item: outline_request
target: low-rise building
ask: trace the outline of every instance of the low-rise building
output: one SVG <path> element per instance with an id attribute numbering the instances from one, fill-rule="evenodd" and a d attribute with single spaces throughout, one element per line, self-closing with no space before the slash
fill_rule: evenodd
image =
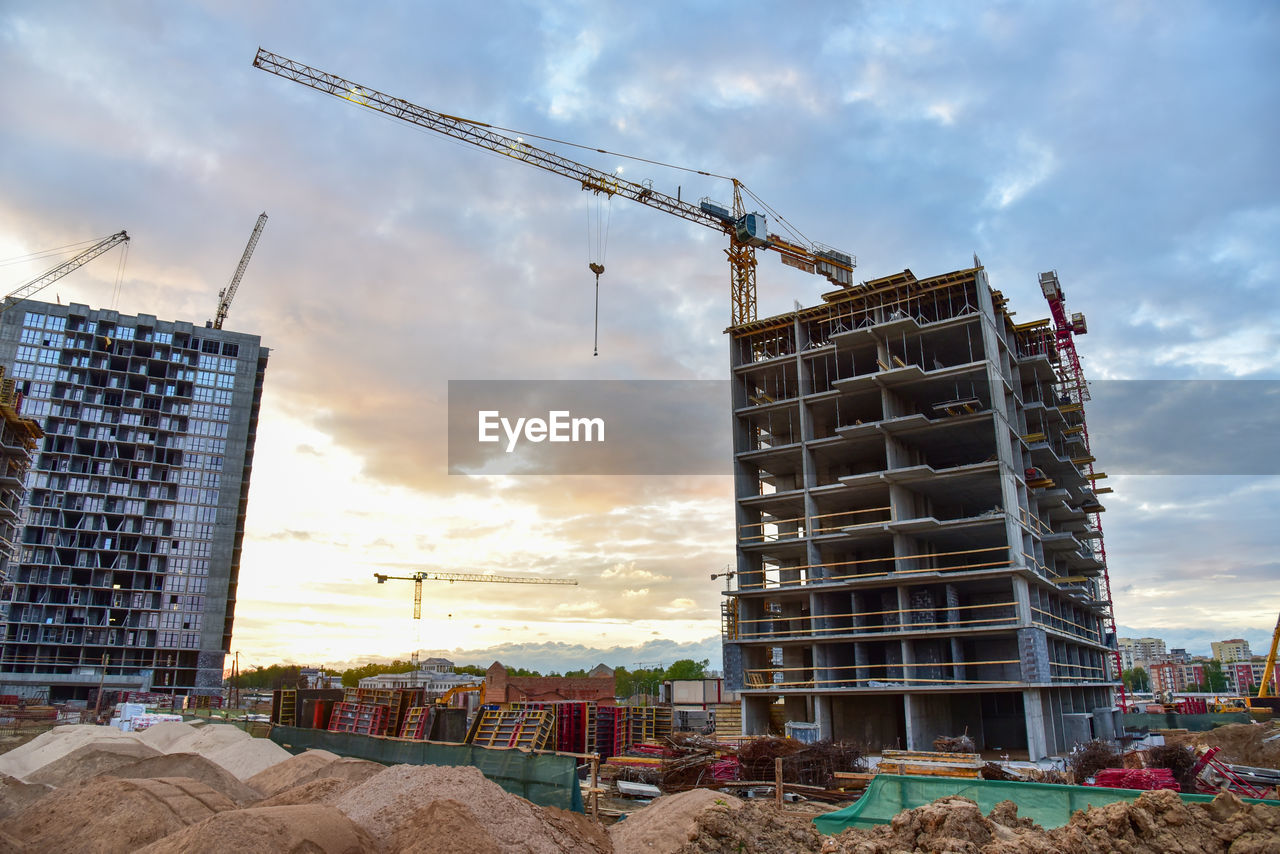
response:
<path id="1" fill-rule="evenodd" d="M 584 701 L 593 701 L 602 706 L 614 706 L 616 689 L 614 670 L 600 663 L 584 677 L 512 677 L 501 663 L 495 661 L 487 670 L 485 678 L 485 703 Z"/>

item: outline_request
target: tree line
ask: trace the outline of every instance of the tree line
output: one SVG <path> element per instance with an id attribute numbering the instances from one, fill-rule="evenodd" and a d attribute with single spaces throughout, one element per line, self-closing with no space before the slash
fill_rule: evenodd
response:
<path id="1" fill-rule="evenodd" d="M 624 698 L 639 694 L 657 694 L 659 685 L 665 680 L 703 678 L 710 660 L 681 659 L 666 667 L 628 669 L 624 667 L 615 668 L 615 695 Z M 238 677 L 226 679 L 226 685 L 244 690 L 269 690 L 313 687 L 298 665 L 275 664 L 266 666 L 254 666 L 241 672 Z M 322 673 L 327 676 L 340 676 L 343 687 L 356 687 L 361 679 L 382 674 L 406 673 L 417 669 L 417 665 L 410 661 L 396 660 L 390 663 L 369 663 L 343 670 L 323 669 Z M 515 677 L 552 677 L 585 678 L 588 674 L 587 669 L 542 672 L 518 667 L 508 667 L 508 674 Z M 456 665 L 453 671 L 465 675 L 484 676 L 488 668 L 475 665 Z"/>

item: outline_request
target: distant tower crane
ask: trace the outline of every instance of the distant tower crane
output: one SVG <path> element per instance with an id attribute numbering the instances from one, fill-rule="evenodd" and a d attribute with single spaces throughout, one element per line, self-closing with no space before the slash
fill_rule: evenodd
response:
<path id="1" fill-rule="evenodd" d="M 0 313 L 4 312 L 20 301 L 34 295 L 46 287 L 121 243 L 127 243 L 130 239 L 126 231 L 122 231 L 105 238 L 77 255 L 61 263 L 6 295 L 0 303 Z"/>
<path id="2" fill-rule="evenodd" d="M 474 573 L 462 573 L 427 571 L 419 571 L 410 576 L 395 576 L 386 574 L 374 573 L 377 583 L 382 584 L 389 580 L 409 580 L 414 582 L 414 620 L 421 619 L 422 585 L 424 580 L 456 582 L 477 582 L 529 584 L 568 585 L 575 586 L 579 583 L 575 579 L 552 578 L 544 578 L 533 576 L 509 576 Z"/>
<path id="3" fill-rule="evenodd" d="M 217 306 L 214 320 L 206 325 L 216 329 L 221 329 L 239 285 L 268 218 L 264 211 L 258 218 L 235 272 L 229 284 L 219 292 L 219 301 Z"/>
<path id="4" fill-rule="evenodd" d="M 695 204 L 653 190 L 649 182 L 635 183 L 526 143 L 521 137 L 507 135 L 491 125 L 434 111 L 260 49 L 253 62 L 255 67 L 401 120 L 578 181 L 583 189 L 610 197 L 618 195 L 724 233 L 730 239 L 726 253 L 730 262 L 731 321 L 734 326 L 756 321 L 756 249 L 777 251 L 783 263 L 809 273 L 822 274 L 835 285 L 852 286 L 853 256 L 798 236 L 792 241 L 767 232 L 766 214 L 746 211 L 742 196 L 744 191 L 763 206 L 738 179 L 699 171 L 702 176 L 724 178 L 732 182 L 732 210 L 706 198 Z M 604 265 L 593 262 L 589 267 L 598 279 Z M 785 223 L 785 219 L 773 212 L 775 218 Z"/>

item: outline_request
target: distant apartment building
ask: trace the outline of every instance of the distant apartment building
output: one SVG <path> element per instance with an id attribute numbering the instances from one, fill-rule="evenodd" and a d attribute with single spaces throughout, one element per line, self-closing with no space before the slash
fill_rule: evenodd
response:
<path id="1" fill-rule="evenodd" d="M 24 483 L 27 489 L 17 563 L 8 578 L 9 612 L 1 628 L 0 683 L 6 693 L 49 696 L 51 701 L 82 698 L 97 688 L 186 693 L 219 693 L 232 629 L 256 428 L 268 354 L 257 336 L 87 307 L 22 301 L 0 315 L 0 358 L 23 397 L 23 412 L 37 420 L 45 433 Z"/>
<path id="2" fill-rule="evenodd" d="M 1234 662 L 1248 662 L 1252 656 L 1248 641 L 1238 638 L 1211 643 L 1212 657 L 1220 661 L 1225 665 Z"/>
<path id="3" fill-rule="evenodd" d="M 1151 663 L 1147 669 L 1151 684 L 1151 690 L 1157 693 L 1166 692 L 1180 692 L 1190 690 L 1204 682 L 1204 667 L 1199 664 L 1183 664 L 1172 661 Z"/>
<path id="4" fill-rule="evenodd" d="M 1233 693 L 1242 695 L 1252 693 L 1256 688 L 1259 678 L 1255 677 L 1252 663 L 1246 660 L 1223 664 L 1223 673 L 1227 680 L 1228 689 Z"/>
<path id="5" fill-rule="evenodd" d="M 1120 655 L 1123 669 L 1127 670 L 1145 663 L 1165 661 L 1168 654 L 1165 647 L 1165 640 L 1158 638 L 1146 637 L 1137 639 L 1129 638 L 1119 638 L 1118 642 Z"/>

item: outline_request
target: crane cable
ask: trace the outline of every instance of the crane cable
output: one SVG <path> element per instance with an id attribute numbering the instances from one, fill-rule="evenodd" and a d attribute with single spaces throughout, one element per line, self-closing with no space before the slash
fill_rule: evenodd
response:
<path id="1" fill-rule="evenodd" d="M 599 298 L 600 276 L 604 273 L 609 231 L 611 226 L 612 194 L 596 194 L 594 206 L 588 205 L 588 220 L 587 227 L 589 268 L 595 277 L 595 303 L 593 345 L 593 356 L 598 356 Z"/>

